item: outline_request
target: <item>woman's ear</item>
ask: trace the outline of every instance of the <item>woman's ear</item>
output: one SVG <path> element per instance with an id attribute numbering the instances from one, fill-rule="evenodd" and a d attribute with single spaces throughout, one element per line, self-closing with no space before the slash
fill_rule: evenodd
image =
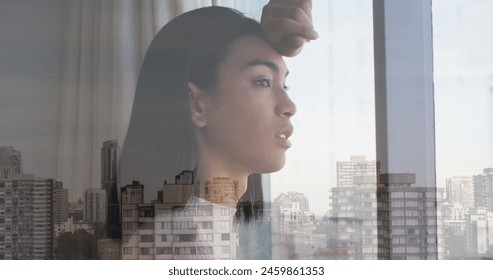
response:
<path id="1" fill-rule="evenodd" d="M 188 87 L 189 101 L 192 121 L 196 127 L 201 128 L 205 127 L 207 124 L 205 112 L 206 112 L 205 108 L 206 96 L 205 92 L 190 82 L 188 82 Z"/>

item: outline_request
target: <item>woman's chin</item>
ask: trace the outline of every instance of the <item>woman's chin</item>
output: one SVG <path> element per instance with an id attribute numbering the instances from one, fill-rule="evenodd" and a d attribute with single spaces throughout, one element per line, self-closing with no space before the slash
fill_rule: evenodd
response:
<path id="1" fill-rule="evenodd" d="M 283 158 L 284 159 L 277 161 L 279 162 L 269 162 L 269 164 L 265 164 L 261 167 L 264 167 L 260 169 L 256 172 L 253 173 L 257 173 L 264 174 L 270 173 L 274 173 L 279 171 L 284 167 L 285 163 L 285 159 Z"/>

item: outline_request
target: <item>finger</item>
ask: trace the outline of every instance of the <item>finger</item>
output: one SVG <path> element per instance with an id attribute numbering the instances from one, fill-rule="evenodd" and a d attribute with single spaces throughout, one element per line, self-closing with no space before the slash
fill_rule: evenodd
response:
<path id="1" fill-rule="evenodd" d="M 299 7 L 303 9 L 307 14 L 311 14 L 312 6 L 312 0 L 270 0 L 268 4 L 269 5 L 274 5 L 272 4 L 279 5 L 295 7 Z"/>
<path id="2" fill-rule="evenodd" d="M 274 23 L 279 30 L 284 30 L 287 32 L 281 37 L 292 36 L 298 36 L 302 37 L 306 40 L 314 40 L 319 37 L 318 33 L 313 29 L 313 25 L 311 23 L 307 24 L 304 24 L 292 19 L 288 18 L 280 18 L 274 20 L 273 25 Z"/>
<path id="3" fill-rule="evenodd" d="M 276 4 L 271 4 L 264 6 L 262 14 L 268 15 L 270 17 L 275 18 L 288 17 L 301 22 L 310 22 L 310 24 L 312 20 L 311 15 L 311 8 L 307 8 L 305 7 L 292 5 L 280 4 L 274 3 Z"/>
<path id="4" fill-rule="evenodd" d="M 303 48 L 305 41 L 306 40 L 302 37 L 298 36 L 290 36 L 292 37 L 287 37 L 277 44 L 277 48 L 280 54 L 284 56 L 291 57 L 295 56 L 300 53 Z"/>

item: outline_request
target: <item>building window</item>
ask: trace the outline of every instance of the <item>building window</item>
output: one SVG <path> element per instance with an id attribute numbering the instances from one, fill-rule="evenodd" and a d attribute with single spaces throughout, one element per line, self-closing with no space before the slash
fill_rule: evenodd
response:
<path id="1" fill-rule="evenodd" d="M 146 243 L 150 242 L 154 242 L 154 235 L 140 235 L 140 242 Z"/>
<path id="2" fill-rule="evenodd" d="M 197 210 L 197 216 L 212 216 L 213 214 L 213 210 L 211 206 L 199 206 Z"/>
<path id="3" fill-rule="evenodd" d="M 123 250 L 123 255 L 132 255 L 132 248 L 130 247 L 124 247 Z"/>
<path id="4" fill-rule="evenodd" d="M 230 215 L 230 211 L 229 209 L 225 209 L 221 208 L 220 211 L 220 215 L 223 216 L 228 216 Z"/>
<path id="5" fill-rule="evenodd" d="M 172 210 L 170 209 L 161 209 L 157 210 L 157 216 L 160 217 L 167 217 L 172 216 Z"/>
<path id="6" fill-rule="evenodd" d="M 202 222 L 201 223 L 201 228 L 204 229 L 213 229 L 213 222 L 211 221 L 204 221 Z"/>
<path id="7" fill-rule="evenodd" d="M 161 237 L 161 242 L 167 242 L 168 240 L 168 239 L 166 234 L 162 234 Z"/>
<path id="8" fill-rule="evenodd" d="M 221 240 L 226 241 L 226 240 L 230 240 L 230 234 L 228 233 L 224 234 L 221 234 Z"/>
<path id="9" fill-rule="evenodd" d="M 123 235 L 123 242 L 126 243 L 130 241 L 131 237 L 131 235 Z"/>
<path id="10" fill-rule="evenodd" d="M 418 224 L 418 220 L 416 219 L 408 219 L 410 220 L 406 220 L 406 225 L 415 226 L 419 225 Z"/>
<path id="11" fill-rule="evenodd" d="M 404 224 L 404 220 L 400 219 L 398 220 L 392 220 L 391 223 L 392 226 L 403 226 Z"/>
<path id="12" fill-rule="evenodd" d="M 228 246 L 221 246 L 221 252 L 224 254 L 229 254 L 230 252 L 230 247 Z"/>
<path id="13" fill-rule="evenodd" d="M 197 240 L 197 235 L 195 234 L 177 234 L 173 235 L 173 240 L 177 242 L 192 242 Z"/>
<path id="14" fill-rule="evenodd" d="M 171 247 L 157 247 L 156 252 L 157 250 L 157 255 L 161 255 L 172 254 L 173 252 L 173 248 Z"/>
<path id="15" fill-rule="evenodd" d="M 154 223 L 152 222 L 143 222 L 139 223 L 139 229 L 142 230 L 153 230 L 154 228 Z"/>
<path id="16" fill-rule="evenodd" d="M 198 241 L 213 241 L 213 234 L 199 234 L 198 237 Z"/>
<path id="17" fill-rule="evenodd" d="M 416 201 L 406 201 L 405 203 L 406 207 L 418 207 L 418 202 Z"/>
<path id="18" fill-rule="evenodd" d="M 172 222 L 161 222 L 161 229 L 171 229 L 172 227 Z"/>
<path id="19" fill-rule="evenodd" d="M 406 248 L 404 247 L 394 247 L 396 248 L 392 248 L 392 253 L 396 253 L 401 254 L 406 252 Z"/>
<path id="20" fill-rule="evenodd" d="M 154 253 L 154 248 L 140 248 L 140 255 L 153 255 Z"/>
<path id="21" fill-rule="evenodd" d="M 211 246 L 199 246 L 198 248 L 197 246 L 197 250 L 198 254 L 201 254 L 206 255 L 213 254 L 213 247 Z"/>
<path id="22" fill-rule="evenodd" d="M 133 228 L 133 226 L 131 222 L 124 222 L 123 225 L 123 229 L 126 230 L 132 230 Z"/>
<path id="23" fill-rule="evenodd" d="M 131 217 L 132 217 L 132 210 L 123 210 L 123 217 L 128 217 L 126 218 Z"/>

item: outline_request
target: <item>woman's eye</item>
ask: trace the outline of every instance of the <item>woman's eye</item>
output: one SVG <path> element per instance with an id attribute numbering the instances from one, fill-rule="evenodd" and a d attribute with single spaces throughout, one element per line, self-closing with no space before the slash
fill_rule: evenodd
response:
<path id="1" fill-rule="evenodd" d="M 267 79 L 259 79 L 261 80 L 257 80 L 253 83 L 257 86 L 264 87 L 270 87 L 271 85 L 270 81 Z"/>

